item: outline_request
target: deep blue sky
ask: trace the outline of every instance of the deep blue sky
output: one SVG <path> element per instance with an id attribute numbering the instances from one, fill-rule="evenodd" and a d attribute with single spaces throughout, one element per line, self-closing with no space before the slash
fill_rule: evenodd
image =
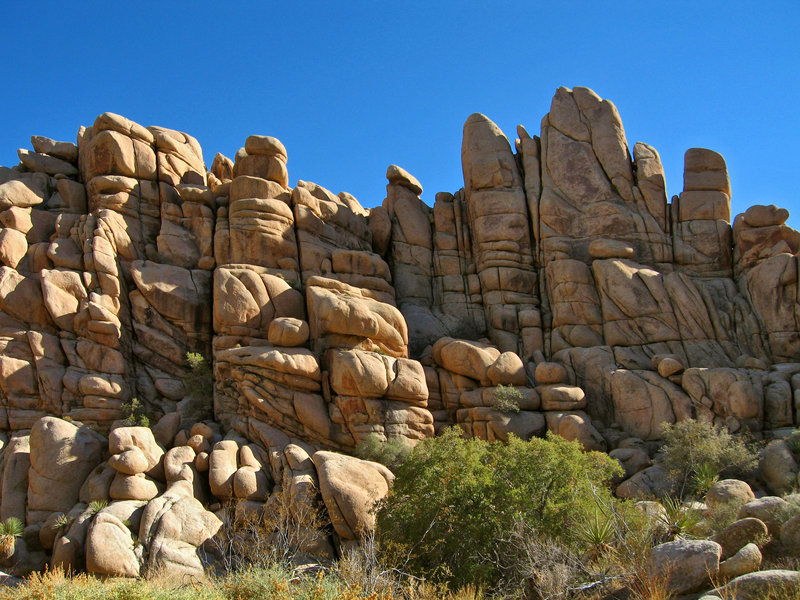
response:
<path id="1" fill-rule="evenodd" d="M 793 211 L 791 225 L 800 228 L 797 145 L 800 138 L 800 2 L 794 0 L 766 2 L 474 2 L 285 2 L 4 2 L 0 41 L 5 86 L 0 101 L 0 165 L 17 164 L 16 148 L 29 146 L 32 133 L 74 141 L 79 124 L 89 125 L 102 111 L 118 112 L 144 125 L 160 125 L 189 132 L 202 143 L 207 166 L 218 151 L 232 157 L 250 133 L 280 137 L 288 150 L 290 183 L 310 179 L 336 192 L 346 189 L 369 208 L 384 199 L 386 166 L 396 162 L 418 177 L 425 189 L 423 197 L 430 205 L 437 190 L 455 191 L 462 185 L 460 147 L 463 122 L 471 112 L 484 112 L 513 140 L 518 122 L 535 134 L 557 87 L 586 85 L 618 105 L 630 144 L 644 140 L 659 149 L 666 170 L 669 195 L 681 192 L 683 153 L 691 146 L 711 147 L 727 157 L 732 182 L 734 215 L 752 204 L 777 204 Z"/>

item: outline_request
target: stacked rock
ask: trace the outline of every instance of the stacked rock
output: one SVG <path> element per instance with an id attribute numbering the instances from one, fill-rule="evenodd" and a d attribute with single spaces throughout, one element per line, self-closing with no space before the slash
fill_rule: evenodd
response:
<path id="1" fill-rule="evenodd" d="M 508 434 L 512 433 L 524 439 L 543 434 L 545 430 L 545 420 L 541 412 L 536 412 L 540 407 L 539 393 L 527 386 L 527 376 L 524 364 L 517 354 L 510 352 L 502 352 L 488 344 L 444 337 L 438 340 L 432 347 L 432 357 L 438 367 L 438 376 L 442 402 L 450 414 L 451 422 L 459 424 L 470 435 L 491 441 L 508 439 Z"/>
<path id="2" fill-rule="evenodd" d="M 569 440 L 576 440 L 587 450 L 605 450 L 606 444 L 604 439 L 592 424 L 591 419 L 584 410 L 587 405 L 586 395 L 582 388 L 568 384 L 568 373 L 562 364 L 551 362 L 538 362 L 535 369 L 536 390 L 541 399 L 541 408 L 544 412 L 548 429 Z"/>
<path id="3" fill-rule="evenodd" d="M 209 187 L 216 193 L 219 187 L 230 183 L 233 178 L 233 161 L 229 158 L 220 153 L 216 153 L 212 163 L 210 171 L 207 176 Z M 219 190 L 223 192 L 224 190 Z"/>
<path id="4" fill-rule="evenodd" d="M 270 475 L 264 466 L 269 464 L 269 459 L 263 449 L 254 444 L 248 444 L 246 440 L 224 439 L 214 445 L 208 460 L 209 483 L 212 494 L 222 502 L 230 501 L 235 499 L 248 501 L 254 503 L 253 508 L 258 508 L 268 499 L 273 484 Z"/>
<path id="5" fill-rule="evenodd" d="M 31 142 L 35 151 L 33 152 L 23 149 L 17 151 L 19 158 L 26 169 L 32 172 L 44 173 L 48 175 L 75 178 L 78 174 L 77 164 L 78 160 L 78 147 L 70 142 L 60 142 L 41 136 L 31 136 Z"/>
<path id="6" fill-rule="evenodd" d="M 284 188 L 288 188 L 288 171 L 286 165 L 288 159 L 286 150 L 283 144 L 276 138 L 269 136 L 251 135 L 246 139 L 245 146 L 237 152 L 233 172 L 234 178 L 241 176 L 251 176 L 276 182 Z"/>
<path id="7" fill-rule="evenodd" d="M 684 166 L 684 189 L 677 201 L 673 199 L 672 210 L 674 214 L 675 262 L 683 271 L 699 276 L 730 276 L 732 267 L 731 234 L 730 183 L 726 165 L 722 156 L 713 151 L 694 147 L 685 153 Z"/>
<path id="8" fill-rule="evenodd" d="M 116 472 L 109 491 L 110 497 L 116 500 L 133 500 L 146 501 L 154 498 L 164 491 L 164 449 L 156 442 L 151 429 L 144 427 L 118 427 L 109 433 L 109 464 Z"/>

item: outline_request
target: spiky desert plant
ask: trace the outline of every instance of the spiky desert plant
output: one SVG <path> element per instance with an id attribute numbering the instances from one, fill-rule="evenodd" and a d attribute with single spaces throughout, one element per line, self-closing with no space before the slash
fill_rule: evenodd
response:
<path id="1" fill-rule="evenodd" d="M 88 510 L 91 515 L 95 515 L 108 506 L 108 500 L 95 500 L 90 502 L 88 506 Z"/>
<path id="2" fill-rule="evenodd" d="M 596 510 L 593 517 L 581 526 L 577 528 L 576 534 L 582 545 L 586 547 L 586 551 L 585 555 L 588 560 L 595 560 L 608 553 L 614 551 L 612 544 L 613 544 L 615 536 L 615 531 L 613 522 L 608 518 L 601 516 L 600 512 Z"/>
<path id="3" fill-rule="evenodd" d="M 685 505 L 679 498 L 668 496 L 660 501 L 665 510 L 662 519 L 667 530 L 666 536 L 668 541 L 676 539 L 681 539 L 696 532 L 703 518 L 702 513 L 694 507 Z"/>
<path id="4" fill-rule="evenodd" d="M 17 517 L 10 517 L 0 523 L 0 558 L 6 560 L 13 556 L 15 549 L 15 542 L 16 538 L 22 536 L 24 529 L 22 522 Z"/>
<path id="5" fill-rule="evenodd" d="M 711 463 L 701 462 L 693 472 L 691 476 L 691 485 L 698 497 L 704 497 L 708 491 L 719 479 L 719 475 L 715 466 Z"/>
<path id="6" fill-rule="evenodd" d="M 55 519 L 54 525 L 57 530 L 66 530 L 71 526 L 74 521 L 74 517 L 71 517 L 63 513 L 62 513 Z"/>

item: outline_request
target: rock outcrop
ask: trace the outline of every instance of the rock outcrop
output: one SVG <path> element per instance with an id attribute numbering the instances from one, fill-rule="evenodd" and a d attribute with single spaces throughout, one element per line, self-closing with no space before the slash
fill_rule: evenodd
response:
<path id="1" fill-rule="evenodd" d="M 33 136 L 33 151 L 19 150 L 20 165 L 0 169 L 0 424 L 3 438 L 0 518 L 16 517 L 40 529 L 54 563 L 112 575 L 96 539 L 112 539 L 120 575 L 136 575 L 158 568 L 200 575 L 222 518 L 203 507 L 235 501 L 251 508 L 274 504 L 283 493 L 328 511 L 336 537 L 315 528 L 308 543 L 321 553 L 355 540 L 369 522 L 361 502 L 375 500 L 389 488 L 389 473 L 340 458 L 371 436 L 412 445 L 451 424 L 488 441 L 556 433 L 593 450 L 612 451 L 626 469 L 619 496 L 666 494 L 663 468 L 649 461 L 663 424 L 693 419 L 780 440 L 800 413 L 800 234 L 786 225 L 787 210 L 758 204 L 730 221 L 731 186 L 724 158 L 712 150 L 692 147 L 685 154 L 683 191 L 669 200 L 659 152 L 641 141 L 630 148 L 616 107 L 586 88 L 558 89 L 537 136 L 520 126 L 514 145 L 488 117 L 474 113 L 465 123 L 461 150 L 464 188 L 437 194 L 432 208 L 423 201 L 421 182 L 398 165 L 388 166 L 386 199 L 367 210 L 351 195 L 302 180 L 290 187 L 287 148 L 272 136 L 250 136 L 232 160 L 218 153 L 207 170 L 199 144 L 190 135 L 105 113 L 78 132 L 77 145 Z M 762 454 L 762 472 L 774 494 L 796 486 L 798 466 L 784 441 L 775 441 Z M 741 517 L 763 519 L 775 536 L 778 528 L 749 501 Z M 70 524 L 54 535 L 53 515 L 63 513 Z M 95 501 L 110 502 L 108 510 L 90 511 Z M 720 501 L 734 492 L 719 487 Z"/>

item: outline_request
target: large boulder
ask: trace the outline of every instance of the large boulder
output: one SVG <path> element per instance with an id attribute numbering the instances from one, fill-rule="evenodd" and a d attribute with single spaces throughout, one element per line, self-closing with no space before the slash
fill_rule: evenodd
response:
<path id="1" fill-rule="evenodd" d="M 345 540 L 360 540 L 362 536 L 374 529 L 375 516 L 372 510 L 377 502 L 386 496 L 395 475 L 387 468 L 380 464 L 333 452 L 320 451 L 313 454 L 312 458 L 318 474 L 321 494 L 336 533 Z"/>
<path id="2" fill-rule="evenodd" d="M 358 347 L 368 350 L 378 349 L 391 356 L 404 357 L 408 355 L 408 328 L 402 313 L 392 305 L 373 299 L 367 291 L 335 280 L 315 276 L 308 279 L 306 290 L 310 334 L 318 351 L 333 347 L 353 348 Z"/>
<path id="3" fill-rule="evenodd" d="M 26 505 L 28 482 L 30 467 L 30 436 L 24 432 L 19 432 L 11 436 L 3 453 L 4 465 L 2 473 L 2 493 L 0 493 L 0 520 L 4 520 L 13 517 L 25 522 L 26 516 Z"/>
<path id="4" fill-rule="evenodd" d="M 778 536 L 782 525 L 790 516 L 790 504 L 782 498 L 774 496 L 767 496 L 761 498 L 755 499 L 748 502 L 742 506 L 738 514 L 738 519 L 743 519 L 749 517 L 753 517 L 759 519 L 765 523 L 770 533 L 774 536 Z"/>
<path id="5" fill-rule="evenodd" d="M 736 521 L 721 531 L 714 535 L 711 539 L 720 545 L 722 549 L 721 559 L 725 560 L 734 555 L 742 548 L 750 543 L 757 543 L 761 544 L 768 539 L 769 532 L 764 522 L 759 519 L 752 517 L 748 517 Z"/>
<path id="6" fill-rule="evenodd" d="M 716 590 L 720 597 L 736 600 L 763 600 L 769 597 L 782 598 L 796 598 L 800 593 L 800 571 L 780 570 L 765 570 L 740 576 L 732 580 L 726 585 Z"/>
<path id="7" fill-rule="evenodd" d="M 719 578 L 724 581 L 732 579 L 739 576 L 759 570 L 762 562 L 762 555 L 758 546 L 753 543 L 749 543 L 740 549 L 735 555 L 720 563 L 720 568 L 718 574 Z"/>
<path id="8" fill-rule="evenodd" d="M 103 458 L 106 441 L 103 436 L 84 426 L 79 427 L 56 417 L 42 417 L 32 428 L 30 438 L 31 467 L 29 472 L 28 491 L 28 509 L 29 517 L 36 513 L 59 512 L 68 512 L 77 501 L 82 484 L 89 474 Z M 36 516 L 35 521 L 43 520 Z"/>
<path id="9" fill-rule="evenodd" d="M 152 430 L 147 427 L 135 426 L 137 427 L 118 427 L 110 432 L 108 441 L 109 453 L 115 456 L 108 463 L 119 472 L 130 475 L 145 473 L 155 478 L 163 480 L 163 462 L 164 450 L 156 441 Z"/>
<path id="10" fill-rule="evenodd" d="M 710 487 L 705 497 L 705 502 L 712 510 L 718 507 L 729 506 L 735 506 L 739 507 L 756 498 L 747 482 L 734 479 L 725 479 L 716 482 Z"/>
<path id="11" fill-rule="evenodd" d="M 102 511 L 94 517 L 88 530 L 86 541 L 86 568 L 88 572 L 100 575 L 120 577 L 139 577 L 141 567 L 141 548 L 138 552 L 131 532 L 121 519 L 109 512 Z"/>
<path id="12" fill-rule="evenodd" d="M 143 514 L 139 530 L 139 541 L 148 549 L 145 567 L 147 573 L 157 573 L 170 578 L 179 579 L 186 577 L 204 578 L 206 562 L 204 548 L 217 533 L 222 525 L 222 521 L 213 513 L 206 510 L 200 501 L 193 497 L 193 489 L 190 481 L 176 481 L 162 495 L 148 503 Z"/>
<path id="13" fill-rule="evenodd" d="M 78 503 L 65 515 L 70 523 L 66 530 L 56 537 L 53 544 L 51 564 L 53 568 L 60 568 L 67 572 L 75 572 L 85 567 L 85 545 L 87 533 L 96 512 L 89 510 L 85 503 Z"/>
<path id="14" fill-rule="evenodd" d="M 719 570 L 721 546 L 715 542 L 704 540 L 680 540 L 658 545 L 652 549 L 648 563 L 650 576 L 656 578 L 663 578 L 667 580 L 669 591 L 674 594 L 685 594 L 702 589 Z"/>
<path id="15" fill-rule="evenodd" d="M 784 493 L 792 489 L 797 483 L 798 466 L 788 445 L 785 440 L 772 440 L 759 454 L 759 471 L 767 486 L 773 493 L 778 494 Z"/>

